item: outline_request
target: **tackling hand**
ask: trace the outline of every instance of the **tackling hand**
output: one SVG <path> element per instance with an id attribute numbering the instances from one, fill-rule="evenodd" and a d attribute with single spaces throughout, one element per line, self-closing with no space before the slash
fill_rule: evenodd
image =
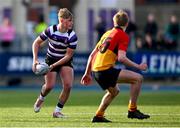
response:
<path id="1" fill-rule="evenodd" d="M 81 84 L 83 85 L 87 85 L 91 83 L 92 81 L 92 76 L 90 75 L 83 75 L 82 79 L 81 80 Z"/>
<path id="2" fill-rule="evenodd" d="M 139 69 L 143 71 L 147 70 L 148 68 L 147 64 L 146 63 L 143 63 L 139 64 Z"/>

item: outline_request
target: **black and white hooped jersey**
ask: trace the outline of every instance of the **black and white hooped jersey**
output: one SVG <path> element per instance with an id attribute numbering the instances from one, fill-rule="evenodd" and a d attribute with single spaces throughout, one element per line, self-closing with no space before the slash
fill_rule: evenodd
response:
<path id="1" fill-rule="evenodd" d="M 76 49 L 77 44 L 77 40 L 78 40 L 76 35 L 74 31 L 72 30 L 67 31 L 69 32 L 63 33 L 59 32 L 58 29 L 58 25 L 53 25 L 51 26 L 50 26 L 40 34 L 40 38 L 45 41 L 46 39 L 48 42 L 48 44 L 47 55 L 55 59 L 60 59 L 64 57 L 66 52 L 67 48 Z"/>

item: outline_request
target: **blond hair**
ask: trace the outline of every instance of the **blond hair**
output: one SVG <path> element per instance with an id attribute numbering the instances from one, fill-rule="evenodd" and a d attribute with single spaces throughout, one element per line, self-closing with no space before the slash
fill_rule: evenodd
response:
<path id="1" fill-rule="evenodd" d="M 129 21 L 129 19 L 128 15 L 125 11 L 121 10 L 119 11 L 114 15 L 113 20 L 115 26 L 120 26 L 118 27 L 122 26 L 120 27 L 125 27 Z"/>
<path id="2" fill-rule="evenodd" d="M 66 19 L 71 18 L 72 19 L 73 18 L 73 14 L 66 8 L 61 8 L 58 13 L 58 17 L 61 18 Z"/>

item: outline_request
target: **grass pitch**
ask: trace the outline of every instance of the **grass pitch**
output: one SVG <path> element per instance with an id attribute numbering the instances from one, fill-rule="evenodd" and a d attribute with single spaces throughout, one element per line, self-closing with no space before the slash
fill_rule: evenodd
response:
<path id="1" fill-rule="evenodd" d="M 52 118 L 52 113 L 56 104 L 59 93 L 57 90 L 53 91 L 48 95 L 42 108 L 39 113 L 34 113 L 33 109 L 33 105 L 39 93 L 39 90 L 26 90 L 18 89 L 16 90 L 0 90 L 0 127 L 52 127 L 56 128 L 63 127 L 139 127 L 180 127 L 180 92 L 173 91 L 171 92 L 165 91 L 159 92 L 157 91 L 141 92 L 138 103 L 138 108 L 143 112 L 150 114 L 152 118 L 143 120 L 131 119 L 127 119 L 127 108 L 129 96 L 129 91 L 121 92 L 112 103 L 107 110 L 105 116 L 109 119 L 113 121 L 112 123 L 91 123 L 91 118 L 93 117 L 96 110 L 100 102 L 104 92 L 100 90 L 82 90 L 80 91 L 73 89 L 71 95 L 69 99 L 62 112 L 66 115 L 66 118 L 60 118 L 58 119 Z"/>

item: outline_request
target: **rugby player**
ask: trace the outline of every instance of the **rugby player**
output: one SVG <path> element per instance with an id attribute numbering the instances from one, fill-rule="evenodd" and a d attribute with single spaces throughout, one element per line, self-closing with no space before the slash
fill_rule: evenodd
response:
<path id="1" fill-rule="evenodd" d="M 130 67 L 132 67 L 143 71 L 147 69 L 147 64 L 144 63 L 138 64 L 134 62 L 127 58 L 126 54 L 128 46 L 128 42 L 129 42 L 128 36 L 125 32 L 126 28 L 128 24 L 129 18 L 126 12 L 125 12 L 121 10 L 113 16 L 113 20 L 114 26 L 111 30 L 109 30 L 102 36 L 100 40 L 97 44 L 95 48 L 90 55 L 87 63 L 86 70 L 81 80 L 81 84 L 86 85 L 90 84 L 92 80 L 92 77 L 91 72 L 98 83 L 102 89 L 107 91 L 102 100 L 96 112 L 96 115 L 93 117 L 92 122 L 111 122 L 111 121 L 105 118 L 104 115 L 105 111 L 115 97 L 118 95 L 119 91 L 118 83 L 127 83 L 131 84 L 130 89 L 130 96 L 128 108 L 128 113 L 127 117 L 129 118 L 146 119 L 150 117 L 150 116 L 139 111 L 137 107 L 137 101 L 141 88 L 143 77 L 141 74 L 125 69 L 118 69 L 114 67 L 116 61 L 119 61 L 120 63 Z"/>
<path id="2" fill-rule="evenodd" d="M 38 57 L 38 52 L 42 43 L 45 41 L 49 42 L 48 43 L 48 47 L 45 61 L 50 67 L 50 71 L 44 76 L 45 82 L 43 86 L 42 87 L 41 92 L 36 101 L 34 105 L 34 110 L 35 112 L 39 112 L 45 99 L 45 98 L 53 88 L 56 82 L 56 76 L 58 75 L 59 78 L 61 78 L 63 88 L 59 96 L 58 102 L 54 110 L 53 115 L 54 118 L 59 118 L 64 116 L 62 112 L 62 110 L 65 104 L 69 97 L 73 83 L 74 78 L 74 74 L 72 62 L 73 55 L 77 45 L 77 37 L 75 33 L 72 29 L 73 25 L 73 16 L 71 12 L 66 8 L 63 8 L 59 10 L 58 15 L 58 19 L 59 23 L 57 25 L 53 25 L 49 27 L 38 36 L 33 43 L 32 47 L 33 57 L 33 63 L 32 68 L 34 72 L 36 70 L 36 66 L 39 62 Z"/>

